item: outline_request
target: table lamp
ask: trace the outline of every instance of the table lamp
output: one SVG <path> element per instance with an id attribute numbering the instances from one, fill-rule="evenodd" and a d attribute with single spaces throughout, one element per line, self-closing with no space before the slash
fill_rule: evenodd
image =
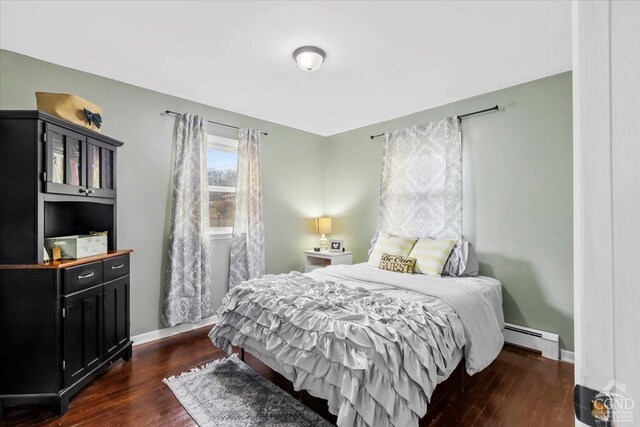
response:
<path id="1" fill-rule="evenodd" d="M 317 222 L 318 234 L 321 234 L 320 242 L 320 246 L 321 250 L 326 251 L 328 247 L 328 239 L 326 238 L 326 234 L 330 234 L 332 231 L 332 222 L 331 218 L 325 217 L 320 217 L 322 218 L 317 218 Z"/>

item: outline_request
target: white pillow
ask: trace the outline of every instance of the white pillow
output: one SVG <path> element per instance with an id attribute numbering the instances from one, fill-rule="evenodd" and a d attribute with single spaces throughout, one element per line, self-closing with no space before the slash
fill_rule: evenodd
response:
<path id="1" fill-rule="evenodd" d="M 373 235 L 370 242 L 370 247 L 368 250 L 368 255 L 370 256 L 373 251 L 375 244 L 377 241 L 379 232 L 377 230 Z"/>
<path id="2" fill-rule="evenodd" d="M 377 240 L 368 260 L 368 264 L 379 268 L 379 266 L 383 252 L 389 255 L 407 256 L 411 251 L 416 240 L 404 237 L 394 236 L 384 233 L 379 233 Z"/>
<path id="3" fill-rule="evenodd" d="M 477 277 L 479 274 L 479 262 L 473 245 L 469 242 L 458 242 L 452 251 L 443 269 L 442 274 L 445 275 L 461 277 Z"/>
<path id="4" fill-rule="evenodd" d="M 414 268 L 414 272 L 439 277 L 450 254 L 456 243 L 455 240 L 437 240 L 426 238 L 421 238 L 415 244 L 409 255 L 412 258 L 416 258 L 416 263 Z"/>

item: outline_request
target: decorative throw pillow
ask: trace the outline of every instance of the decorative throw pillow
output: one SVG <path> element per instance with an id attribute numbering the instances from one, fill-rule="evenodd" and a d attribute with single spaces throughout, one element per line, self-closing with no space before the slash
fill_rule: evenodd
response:
<path id="1" fill-rule="evenodd" d="M 381 261 L 379 265 L 379 269 L 386 270 L 396 272 L 413 274 L 414 268 L 416 262 L 415 258 L 406 257 L 395 255 L 391 255 L 383 253 L 381 257 Z"/>
<path id="2" fill-rule="evenodd" d="M 404 237 L 394 236 L 384 233 L 379 233 L 378 238 L 368 260 L 368 264 L 378 268 L 383 254 L 404 256 L 408 256 L 416 240 Z"/>
<path id="3" fill-rule="evenodd" d="M 420 273 L 432 276 L 440 276 L 444 266 L 455 244 L 455 240 L 437 240 L 426 238 L 420 238 L 408 256 L 416 258 L 416 262 L 414 270 L 416 273 Z"/>

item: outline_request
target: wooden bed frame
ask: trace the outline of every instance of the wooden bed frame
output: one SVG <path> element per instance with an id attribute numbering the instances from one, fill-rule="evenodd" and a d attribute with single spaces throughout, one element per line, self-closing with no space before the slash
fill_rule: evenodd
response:
<path id="1" fill-rule="evenodd" d="M 464 356 L 449 377 L 449 378 L 436 386 L 431 398 L 426 415 L 420 419 L 419 426 L 427 426 L 439 416 L 449 403 L 462 399 L 464 392 L 465 377 L 469 377 L 465 369 L 465 360 Z M 252 359 L 256 360 L 268 371 L 272 373 L 270 380 L 327 420 L 335 424 L 337 417 L 329 412 L 326 400 L 312 395 L 305 390 L 297 391 L 293 389 L 293 385 L 288 379 L 274 371 L 256 357 L 251 355 Z M 241 361 L 245 361 L 245 349 L 239 348 Z"/>

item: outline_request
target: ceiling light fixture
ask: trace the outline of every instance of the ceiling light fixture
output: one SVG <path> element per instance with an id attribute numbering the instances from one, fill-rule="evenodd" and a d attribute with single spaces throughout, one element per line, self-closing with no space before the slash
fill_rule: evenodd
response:
<path id="1" fill-rule="evenodd" d="M 321 49 L 317 47 L 313 46 L 304 46 L 296 49 L 293 53 L 293 57 L 296 62 L 301 69 L 307 72 L 313 72 L 319 69 L 322 65 L 327 54 Z"/>

